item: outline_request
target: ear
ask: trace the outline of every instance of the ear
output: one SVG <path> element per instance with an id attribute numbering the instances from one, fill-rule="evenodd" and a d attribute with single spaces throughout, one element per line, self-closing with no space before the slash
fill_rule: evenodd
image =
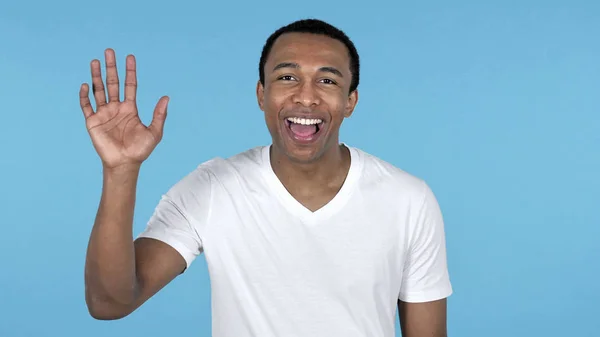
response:
<path id="1" fill-rule="evenodd" d="M 346 105 L 344 113 L 344 118 L 349 118 L 352 114 L 358 101 L 358 90 L 355 90 L 349 94 Z"/>
<path id="2" fill-rule="evenodd" d="M 256 91 L 257 101 L 260 108 L 260 109 L 264 111 L 264 87 L 260 81 L 261 80 L 257 81 Z"/>

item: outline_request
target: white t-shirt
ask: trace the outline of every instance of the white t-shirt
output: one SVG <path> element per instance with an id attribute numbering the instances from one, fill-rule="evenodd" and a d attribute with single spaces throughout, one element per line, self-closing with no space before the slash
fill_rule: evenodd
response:
<path id="1" fill-rule="evenodd" d="M 425 182 L 364 151 L 349 146 L 352 164 L 343 186 L 333 200 L 316 212 L 311 212 L 291 196 L 272 170 L 269 158 L 269 146 L 254 148 L 227 159 L 216 158 L 202 164 L 171 188 L 162 198 L 141 237 L 157 238 L 175 248 L 186 260 L 188 267 L 201 252 L 205 254 L 211 280 L 213 337 L 359 337 L 394 337 L 397 301 L 422 302 L 446 298 L 452 293 L 447 267 L 443 219 L 435 196 Z"/>

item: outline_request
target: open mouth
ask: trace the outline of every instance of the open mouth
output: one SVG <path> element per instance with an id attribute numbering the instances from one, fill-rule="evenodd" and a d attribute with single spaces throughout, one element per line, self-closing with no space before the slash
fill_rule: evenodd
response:
<path id="1" fill-rule="evenodd" d="M 323 128 L 323 120 L 316 118 L 315 119 L 295 117 L 288 117 L 285 121 L 287 127 L 293 139 L 302 142 L 310 142 L 316 140 L 320 134 L 320 132 Z"/>

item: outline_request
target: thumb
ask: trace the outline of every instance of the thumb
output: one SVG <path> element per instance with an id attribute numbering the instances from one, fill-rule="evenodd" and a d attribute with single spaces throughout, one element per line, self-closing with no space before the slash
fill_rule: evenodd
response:
<path id="1" fill-rule="evenodd" d="M 151 122 L 148 128 L 158 139 L 162 138 L 164 128 L 164 124 L 167 116 L 167 112 L 169 97 L 163 96 L 158 102 L 154 110 L 153 117 Z"/>

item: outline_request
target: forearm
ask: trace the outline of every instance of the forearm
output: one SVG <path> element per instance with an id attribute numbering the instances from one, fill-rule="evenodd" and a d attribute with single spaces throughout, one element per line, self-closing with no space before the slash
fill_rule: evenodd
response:
<path id="1" fill-rule="evenodd" d="M 85 270 L 86 299 L 91 310 L 100 309 L 108 304 L 118 308 L 126 308 L 134 303 L 138 293 L 135 265 L 135 258 L 132 228 L 135 204 L 136 187 L 139 174 L 139 167 L 131 167 L 126 169 L 117 170 L 104 170 L 102 196 L 88 246 Z"/>

